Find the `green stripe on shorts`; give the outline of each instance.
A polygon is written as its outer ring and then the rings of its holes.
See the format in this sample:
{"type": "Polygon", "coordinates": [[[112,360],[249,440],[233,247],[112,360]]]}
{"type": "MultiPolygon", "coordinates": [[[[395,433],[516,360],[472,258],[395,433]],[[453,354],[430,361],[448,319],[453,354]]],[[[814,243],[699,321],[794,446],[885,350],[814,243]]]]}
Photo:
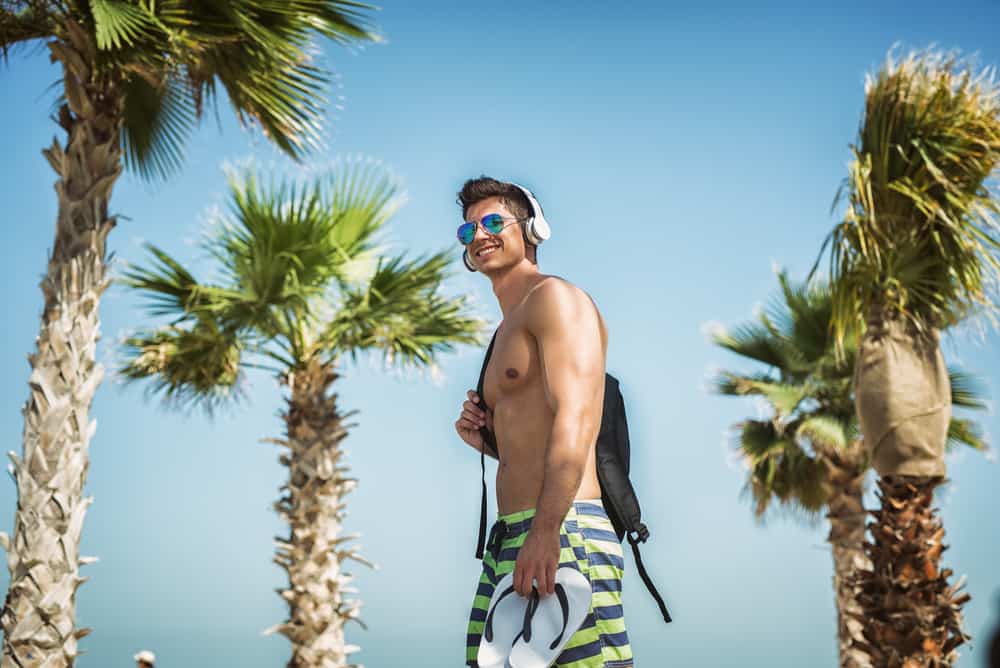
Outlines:
{"type": "MultiPolygon", "coordinates": [[[[623,559],[621,544],[602,505],[591,502],[574,502],[560,528],[560,566],[572,565],[579,569],[591,583],[593,591],[591,608],[580,629],[573,634],[553,665],[559,668],[632,668],[633,660],[622,609],[621,591],[623,559]]],[[[525,540],[535,511],[530,509],[499,516],[492,529],[483,560],[483,569],[473,603],[467,630],[466,665],[478,668],[477,655],[489,603],[498,581],[514,570],[517,553],[525,540]]]]}

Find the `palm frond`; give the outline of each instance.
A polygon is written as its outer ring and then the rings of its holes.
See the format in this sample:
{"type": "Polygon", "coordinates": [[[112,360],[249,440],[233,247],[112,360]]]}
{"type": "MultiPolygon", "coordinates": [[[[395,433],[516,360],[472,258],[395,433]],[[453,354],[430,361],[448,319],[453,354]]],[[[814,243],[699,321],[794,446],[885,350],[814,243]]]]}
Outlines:
{"type": "Polygon", "coordinates": [[[849,427],[835,417],[828,415],[819,414],[807,417],[801,421],[796,432],[796,438],[806,439],[812,443],[815,449],[830,451],[835,451],[845,449],[849,443],[848,436],[849,427]]]}
{"type": "MultiPolygon", "coordinates": [[[[343,262],[342,269],[348,264],[364,261],[379,249],[374,245],[374,236],[403,203],[404,199],[392,175],[377,163],[354,162],[335,166],[331,171],[324,192],[329,194],[328,207],[336,218],[336,225],[331,228],[331,240],[336,246],[343,262]]],[[[344,272],[339,277],[341,284],[349,284],[357,278],[357,273],[344,272]]]]}
{"type": "Polygon", "coordinates": [[[950,366],[948,370],[953,405],[958,407],[985,410],[989,408],[985,400],[985,392],[980,378],[973,374],[967,373],[950,366]]]}
{"type": "Polygon", "coordinates": [[[453,349],[453,343],[479,344],[486,321],[465,316],[466,297],[447,299],[436,292],[448,274],[445,270],[451,263],[449,251],[442,251],[427,257],[421,256],[407,262],[404,255],[379,260],[376,270],[367,285],[347,289],[338,312],[328,324],[321,337],[324,347],[336,351],[349,352],[355,360],[357,352],[364,350],[382,350],[390,364],[398,360],[402,364],[428,364],[435,352],[453,349]]]}
{"type": "Polygon", "coordinates": [[[164,84],[156,85],[136,73],[129,78],[123,86],[125,103],[123,113],[122,141],[126,167],[148,180],[156,178],[164,179],[179,171],[184,159],[184,147],[196,122],[193,102],[182,82],[169,79],[164,84]]]}
{"type": "Polygon", "coordinates": [[[772,494],[784,504],[800,508],[809,515],[819,514],[824,508],[827,498],[826,488],[824,484],[826,477],[826,468],[821,462],[810,457],[802,450],[788,450],[768,468],[767,482],[772,494]]]}
{"type": "Polygon", "coordinates": [[[759,395],[765,397],[775,410],[777,415],[784,418],[794,413],[799,404],[806,398],[806,390],[802,385],[781,383],[762,377],[741,376],[734,374],[722,373],[718,387],[721,393],[739,395],[759,395]]]}
{"type": "Polygon", "coordinates": [[[798,447],[795,443],[784,434],[780,433],[774,423],[769,420],[746,420],[739,425],[740,431],[738,446],[742,454],[749,460],[751,464],[787,447],[798,447]]]}
{"type": "Polygon", "coordinates": [[[367,167],[341,172],[331,180],[316,178],[304,184],[286,180],[261,186],[252,170],[231,177],[230,214],[203,243],[215,268],[216,284],[201,283],[175,259],[152,245],[149,265],[129,268],[123,282],[146,294],[153,315],[174,317],[172,325],[131,338],[127,343],[131,361],[123,373],[129,378],[156,377],[155,391],[179,401],[216,403],[228,397],[248,354],[264,358],[273,369],[290,370],[317,359],[335,365],[340,356],[376,349],[401,366],[432,366],[437,353],[452,351],[457,343],[481,344],[486,321],[470,316],[467,296],[449,297],[439,292],[452,260],[450,250],[411,259],[379,257],[367,281],[349,280],[347,268],[360,258],[369,258],[375,249],[373,238],[397,205],[396,187],[367,167]]]}
{"type": "Polygon", "coordinates": [[[898,313],[919,329],[947,327],[979,310],[991,316],[997,309],[996,288],[1000,281],[1000,209],[996,192],[988,182],[1000,160],[1000,98],[991,70],[975,73],[972,65],[951,54],[915,51],[896,61],[891,51],[884,67],[866,79],[866,105],[848,177],[848,205],[844,220],[829,233],[830,273],[833,289],[833,324],[838,341],[850,331],[860,331],[866,316],[882,318],[898,313]]]}
{"type": "Polygon", "coordinates": [[[770,383],[776,381],[770,373],[740,374],[724,371],[720,371],[712,381],[712,385],[716,393],[728,396],[744,396],[750,393],[748,391],[749,384],[755,382],[770,383]]]}
{"type": "Polygon", "coordinates": [[[341,0],[337,2],[331,2],[327,0],[309,0],[305,2],[297,2],[300,6],[299,11],[311,11],[322,17],[316,23],[316,28],[321,35],[346,45],[355,41],[364,41],[381,42],[383,39],[371,22],[369,11],[376,9],[373,5],[349,0],[341,0]]]}
{"type": "Polygon", "coordinates": [[[757,323],[751,323],[737,326],[730,329],[713,333],[712,338],[714,343],[737,354],[769,365],[779,369],[786,368],[785,351],[779,340],[765,327],[757,323]]]}
{"type": "Polygon", "coordinates": [[[119,0],[90,0],[90,9],[94,22],[97,47],[102,50],[118,49],[132,45],[146,34],[149,29],[158,23],[155,15],[145,3],[126,2],[119,0]]]}
{"type": "Polygon", "coordinates": [[[221,405],[240,399],[241,361],[242,347],[239,339],[234,333],[221,331],[208,320],[202,320],[189,327],[169,326],[154,330],[147,330],[126,339],[122,351],[125,361],[119,372],[120,376],[129,382],[149,380],[148,393],[160,396],[166,403],[177,407],[200,406],[210,414],[221,405]]]}
{"type": "Polygon", "coordinates": [[[0,50],[6,60],[11,48],[21,44],[47,38],[52,35],[52,21],[49,9],[45,3],[13,0],[1,0],[0,5],[0,50]]]}
{"type": "Polygon", "coordinates": [[[267,0],[242,0],[229,3],[213,23],[199,24],[197,59],[188,63],[188,72],[199,108],[203,94],[213,91],[216,82],[221,83],[242,122],[255,121],[273,142],[294,159],[300,159],[304,152],[319,145],[321,121],[325,112],[324,92],[329,79],[325,71],[311,64],[314,58],[311,36],[314,32],[344,44],[377,41],[381,38],[366,24],[366,11],[374,8],[365,4],[335,0],[301,0],[287,3],[267,0]]]}
{"type": "MultiPolygon", "coordinates": [[[[779,351],[772,356],[782,362],[765,373],[748,374],[720,373],[715,380],[717,393],[733,395],[761,395],[770,402],[778,419],[748,420],[740,423],[740,450],[749,463],[749,473],[745,489],[754,498],[754,513],[760,520],[776,500],[782,513],[810,523],[817,520],[826,501],[826,466],[822,458],[816,456],[818,450],[841,447],[847,443],[854,410],[851,384],[853,351],[838,359],[829,327],[831,294],[823,282],[794,283],[783,270],[778,275],[780,290],[756,323],[736,329],[742,336],[725,335],[715,340],[734,352],[744,351],[743,340],[750,342],[749,351],[779,351]]],[[[759,360],[762,354],[746,355],[759,360]]]]}
{"type": "Polygon", "coordinates": [[[330,225],[334,222],[324,204],[321,189],[318,184],[302,184],[285,181],[264,186],[260,185],[254,172],[246,172],[240,181],[230,180],[229,217],[224,220],[206,247],[220,262],[231,285],[244,287],[247,297],[258,308],[304,308],[309,297],[322,289],[331,277],[339,257],[338,249],[331,241],[330,225]]]}
{"type": "Polygon", "coordinates": [[[738,445],[739,449],[746,459],[750,468],[749,488],[755,501],[754,512],[759,518],[766,513],[772,501],[776,500],[783,505],[797,506],[808,516],[818,513],[825,503],[826,495],[823,484],[826,475],[825,466],[811,459],[791,437],[779,433],[772,422],[750,420],[743,422],[738,445]]]}
{"type": "Polygon", "coordinates": [[[358,265],[370,259],[377,249],[372,239],[398,206],[398,189],[386,172],[371,165],[340,165],[327,175],[302,183],[287,180],[263,186],[252,169],[230,174],[229,213],[205,246],[223,270],[225,281],[237,295],[227,311],[231,326],[254,328],[271,333],[288,330],[279,326],[282,320],[289,322],[284,314],[304,314],[314,311],[313,301],[326,297],[332,282],[346,285],[359,278],[358,265]]]}
{"type": "Polygon", "coordinates": [[[153,244],[147,243],[143,246],[151,257],[149,266],[128,265],[123,273],[122,282],[129,287],[142,291],[149,302],[148,309],[150,314],[154,316],[169,315],[179,321],[189,318],[194,310],[201,304],[204,293],[203,288],[196,279],[182,264],[167,253],[153,244]]]}
{"type": "Polygon", "coordinates": [[[988,451],[989,447],[985,439],[984,433],[980,425],[973,420],[953,418],[949,424],[946,445],[946,450],[949,452],[958,447],[964,445],[980,451],[988,451]]]}
{"type": "Polygon", "coordinates": [[[797,284],[792,281],[784,269],[778,275],[782,299],[772,301],[772,306],[768,313],[769,318],[782,322],[780,329],[784,334],[785,338],[794,343],[790,346],[807,365],[811,366],[830,351],[829,332],[830,311],[832,307],[829,289],[824,285],[817,283],[809,283],[797,284]]]}
{"type": "MultiPolygon", "coordinates": [[[[256,125],[282,150],[296,160],[320,144],[330,73],[319,65],[320,48],[315,39],[322,36],[344,45],[381,40],[368,21],[371,5],[341,0],[236,0],[224,3],[193,4],[184,0],[161,0],[155,3],[124,0],[87,0],[87,10],[60,23],[61,37],[76,44],[80,35],[89,45],[86,66],[107,75],[108,81],[126,81],[113,92],[124,96],[127,116],[122,141],[131,168],[137,168],[142,178],[164,177],[178,168],[188,131],[201,116],[207,102],[215,108],[219,86],[228,93],[228,100],[241,123],[256,125]]],[[[23,37],[22,30],[9,20],[11,39],[23,37]]]]}

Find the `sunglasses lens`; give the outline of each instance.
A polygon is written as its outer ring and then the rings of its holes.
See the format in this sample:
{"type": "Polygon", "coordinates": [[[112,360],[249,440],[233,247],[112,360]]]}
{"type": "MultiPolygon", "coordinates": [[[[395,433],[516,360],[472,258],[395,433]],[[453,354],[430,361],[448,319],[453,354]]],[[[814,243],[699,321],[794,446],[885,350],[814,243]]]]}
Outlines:
{"type": "Polygon", "coordinates": [[[467,245],[471,243],[475,236],[475,232],[476,224],[474,223],[466,222],[459,226],[457,233],[458,238],[463,245],[467,245]]]}
{"type": "Polygon", "coordinates": [[[483,226],[492,234],[497,234],[503,230],[503,218],[498,214],[489,214],[482,219],[483,226]]]}

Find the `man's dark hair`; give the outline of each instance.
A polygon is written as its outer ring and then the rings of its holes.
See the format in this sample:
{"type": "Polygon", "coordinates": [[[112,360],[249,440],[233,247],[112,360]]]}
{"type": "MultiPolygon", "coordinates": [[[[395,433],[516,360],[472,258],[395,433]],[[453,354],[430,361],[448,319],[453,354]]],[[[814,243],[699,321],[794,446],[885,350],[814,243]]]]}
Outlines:
{"type": "MultiPolygon", "coordinates": [[[[464,219],[470,207],[478,202],[491,197],[499,197],[504,206],[516,217],[522,220],[526,219],[532,215],[532,209],[527,197],[517,186],[483,175],[478,178],[467,180],[458,194],[457,203],[462,206],[462,214],[464,219]]],[[[522,235],[528,247],[533,248],[533,255],[528,256],[533,263],[537,264],[537,247],[528,240],[522,222],[521,227],[522,235]]]]}

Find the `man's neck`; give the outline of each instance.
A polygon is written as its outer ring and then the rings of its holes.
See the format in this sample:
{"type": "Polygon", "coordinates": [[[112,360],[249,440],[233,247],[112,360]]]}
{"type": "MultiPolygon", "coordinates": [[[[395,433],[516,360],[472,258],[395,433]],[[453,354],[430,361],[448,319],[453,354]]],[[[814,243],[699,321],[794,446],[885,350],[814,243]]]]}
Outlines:
{"type": "Polygon", "coordinates": [[[490,276],[494,293],[497,297],[504,319],[521,303],[529,290],[537,284],[542,277],[536,265],[529,262],[524,261],[500,275],[490,276]]]}

